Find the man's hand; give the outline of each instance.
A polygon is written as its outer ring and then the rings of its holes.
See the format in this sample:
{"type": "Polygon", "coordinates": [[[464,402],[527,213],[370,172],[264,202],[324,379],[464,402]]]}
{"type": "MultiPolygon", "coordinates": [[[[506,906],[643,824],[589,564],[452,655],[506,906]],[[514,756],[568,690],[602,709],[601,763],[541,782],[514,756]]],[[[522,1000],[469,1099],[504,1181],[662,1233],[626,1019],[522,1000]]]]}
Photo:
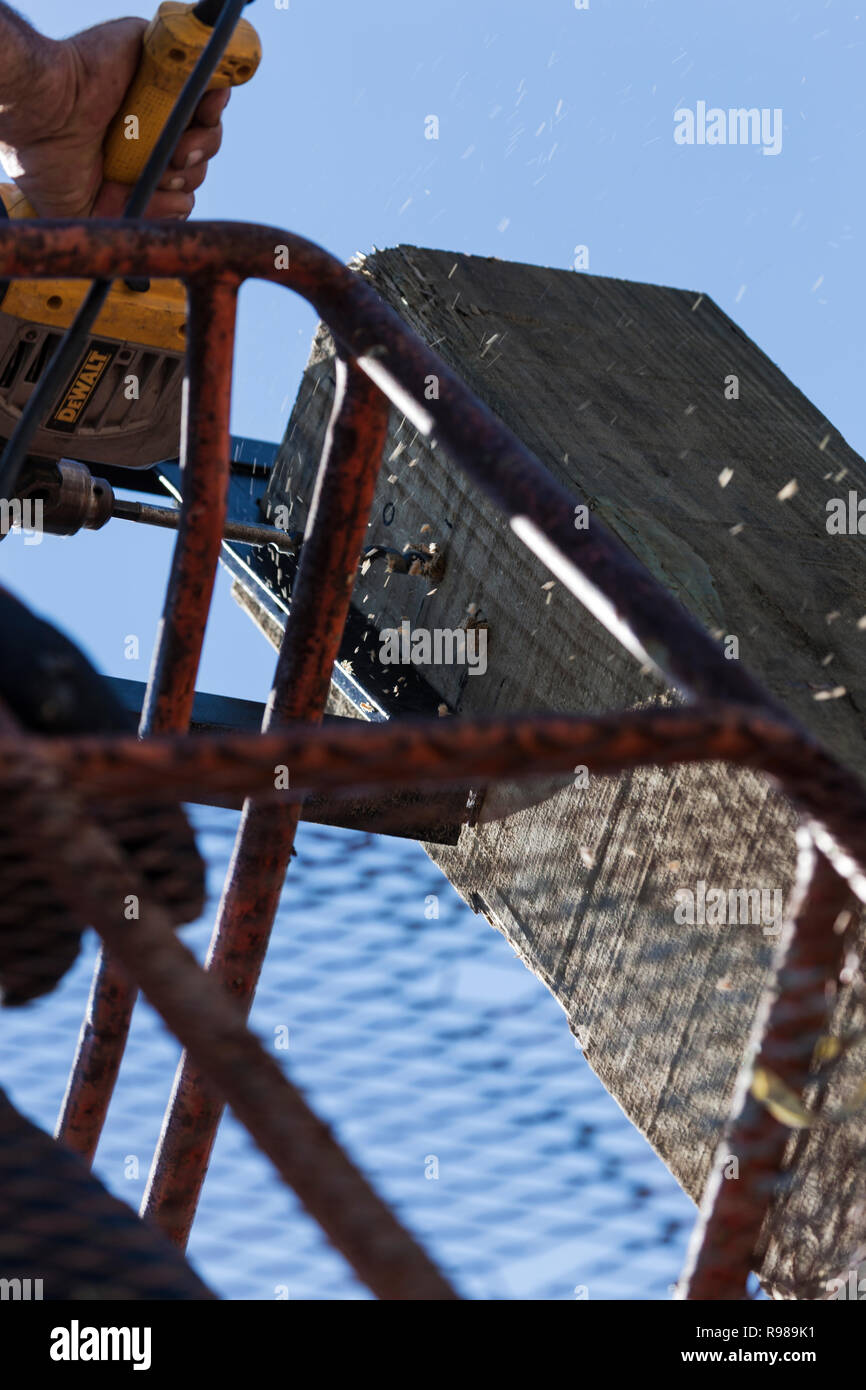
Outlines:
{"type": "MultiPolygon", "coordinates": [[[[125,185],[102,181],[102,147],[107,132],[138,67],[146,21],[132,17],[98,25],[60,42],[41,37],[5,6],[0,3],[0,160],[41,217],[121,216],[130,189],[125,185]]],[[[220,117],[230,94],[227,89],[205,94],[147,210],[148,217],[185,219],[194,208],[194,190],[204,181],[208,160],[217,153],[221,140],[220,117]]]]}

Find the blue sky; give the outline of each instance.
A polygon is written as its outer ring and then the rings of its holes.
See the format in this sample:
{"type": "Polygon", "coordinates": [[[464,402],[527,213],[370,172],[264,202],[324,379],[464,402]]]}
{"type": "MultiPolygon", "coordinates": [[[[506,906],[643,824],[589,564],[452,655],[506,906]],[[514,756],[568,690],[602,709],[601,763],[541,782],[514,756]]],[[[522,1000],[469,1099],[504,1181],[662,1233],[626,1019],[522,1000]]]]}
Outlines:
{"type": "MultiPolygon", "coordinates": [[[[864,452],[863,218],[865,5],[855,0],[729,0],[724,6],[685,0],[589,0],[589,10],[576,10],[573,0],[534,0],[531,5],[473,2],[291,0],[289,9],[261,0],[245,10],[262,35],[264,59],[255,80],[235,93],[227,113],[224,147],[199,195],[195,217],[239,219],[285,226],[316,240],[345,260],[357,251],[404,242],[570,268],[577,244],[589,247],[589,272],[701,290],[713,297],[830,418],[855,447],[864,452]],[[673,140],[675,109],[698,104],[782,109],[784,143],[775,158],[752,146],[680,147],[673,140]],[[439,140],[425,140],[425,117],[439,118],[439,140]]],[[[106,672],[142,679],[147,673],[171,543],[168,536],[118,521],[101,532],[26,547],[16,535],[0,545],[0,576],[77,637],[106,672]],[[124,636],[140,636],[141,661],[124,660],[124,636]]],[[[233,411],[234,431],[277,440],[285,427],[315,323],[307,306],[275,287],[252,284],[241,299],[233,411]]],[[[264,699],[274,662],[268,646],[230,601],[222,582],[199,686],[264,699]]],[[[57,38],[69,32],[72,8],[58,0],[31,0],[18,6],[41,30],[57,38]]],[[[73,10],[81,26],[118,16],[118,0],[85,0],[73,10]]]]}

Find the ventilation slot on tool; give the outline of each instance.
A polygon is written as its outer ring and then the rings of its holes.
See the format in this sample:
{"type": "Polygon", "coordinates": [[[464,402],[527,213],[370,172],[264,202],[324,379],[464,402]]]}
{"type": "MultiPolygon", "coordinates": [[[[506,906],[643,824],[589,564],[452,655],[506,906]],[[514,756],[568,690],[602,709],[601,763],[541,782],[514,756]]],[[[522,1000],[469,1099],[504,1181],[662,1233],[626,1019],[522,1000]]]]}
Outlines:
{"type": "Polygon", "coordinates": [[[39,350],[24,379],[29,383],[34,383],[38,381],[47,362],[52,355],[62,335],[53,333],[47,333],[39,350]]]}
{"type": "Polygon", "coordinates": [[[30,349],[29,343],[20,340],[15,346],[0,377],[0,390],[6,389],[14,383],[30,349]]]}

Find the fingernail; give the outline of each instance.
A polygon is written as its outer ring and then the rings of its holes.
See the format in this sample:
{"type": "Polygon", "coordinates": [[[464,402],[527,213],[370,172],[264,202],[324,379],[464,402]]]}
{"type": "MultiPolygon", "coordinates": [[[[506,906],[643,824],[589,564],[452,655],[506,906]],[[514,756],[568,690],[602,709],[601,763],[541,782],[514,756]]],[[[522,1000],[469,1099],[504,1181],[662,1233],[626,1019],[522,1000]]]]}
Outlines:
{"type": "Polygon", "coordinates": [[[169,180],[167,187],[169,190],[176,191],[181,189],[184,187],[185,181],[182,177],[177,177],[169,180]]]}
{"type": "Polygon", "coordinates": [[[186,160],[184,168],[189,168],[197,164],[204,159],[203,150],[197,149],[192,151],[191,151],[186,160]]]}

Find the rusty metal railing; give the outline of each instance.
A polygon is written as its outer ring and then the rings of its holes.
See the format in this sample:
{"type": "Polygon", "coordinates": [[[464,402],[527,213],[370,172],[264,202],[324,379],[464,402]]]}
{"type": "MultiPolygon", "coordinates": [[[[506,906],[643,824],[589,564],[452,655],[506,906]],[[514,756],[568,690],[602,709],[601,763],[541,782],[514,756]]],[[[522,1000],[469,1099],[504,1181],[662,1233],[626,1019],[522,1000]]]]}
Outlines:
{"type": "Polygon", "coordinates": [[[184,483],[181,521],[141,729],[143,737],[25,738],[7,715],[0,729],[0,770],[8,800],[66,901],[95,926],[105,945],[59,1125],[63,1141],[89,1159],[94,1154],[122,1055],[138,986],[185,1047],[144,1208],[180,1246],[188,1236],[223,1106],[227,1102],[369,1287],[382,1297],[451,1298],[454,1292],[385,1206],[245,1026],[299,820],[298,794],[311,789],[435,784],[564,770],[578,760],[601,774],[643,764],[720,759],[760,769],[777,782],[801,810],[798,856],[800,891],[776,951],[773,974],[702,1208],[681,1290],[690,1299],[744,1297],[789,1131],[753,1093],[756,1064],[800,1091],[826,1018],[825,985],[839,965],[840,938],[832,924],[866,894],[866,790],[737,664],[726,661],[715,642],[594,517],[587,531],[573,525],[577,501],[360,278],[318,247],[283,230],[239,224],[47,223],[0,228],[0,276],[178,276],[189,284],[188,404],[181,450],[184,483]],[[688,695],[683,709],[588,718],[552,716],[498,720],[407,721],[335,731],[319,727],[351,592],[384,441],[389,404],[399,407],[425,437],[435,439],[508,518],[516,534],[632,655],[688,695]],[[228,416],[237,289],[250,276],[281,284],[308,299],[328,326],[338,347],[337,390],[269,708],[262,735],[186,735],[223,526],[229,471],[228,416]],[[118,921],[117,905],[129,891],[134,871],[87,807],[137,797],[195,798],[204,791],[248,796],[205,972],[176,938],[165,912],[145,900],[134,930],[118,921]],[[740,1182],[721,1182],[722,1157],[740,1157],[740,1182]],[[289,767],[291,791],[273,789],[277,765],[289,767]],[[426,400],[424,384],[438,377],[438,400],[426,400]]]}

